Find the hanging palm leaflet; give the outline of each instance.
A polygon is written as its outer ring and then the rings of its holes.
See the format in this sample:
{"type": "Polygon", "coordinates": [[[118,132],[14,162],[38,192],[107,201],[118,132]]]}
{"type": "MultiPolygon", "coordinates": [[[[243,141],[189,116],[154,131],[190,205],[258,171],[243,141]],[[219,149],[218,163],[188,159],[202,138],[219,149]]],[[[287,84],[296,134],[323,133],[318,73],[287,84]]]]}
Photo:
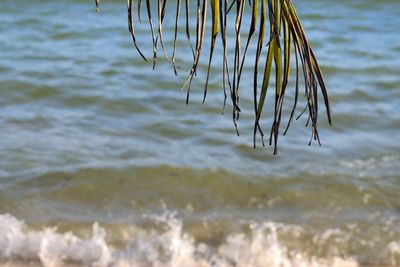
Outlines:
{"type": "MultiPolygon", "coordinates": [[[[219,39],[223,47],[222,64],[222,85],[225,97],[224,104],[229,95],[232,103],[232,117],[235,129],[238,135],[237,121],[241,112],[239,102],[239,87],[244,64],[250,43],[255,40],[257,46],[254,61],[253,76],[254,127],[253,136],[254,148],[256,144],[256,136],[260,136],[263,144],[264,135],[261,125],[261,119],[266,101],[271,75],[275,74],[274,111],[273,120],[269,136],[269,144],[274,146],[274,154],[277,154],[277,145],[281,124],[283,105],[290,76],[293,54],[295,63],[295,96],[288,122],[282,134],[286,134],[294,118],[299,96],[300,71],[303,75],[305,102],[306,106],[300,115],[304,113],[308,114],[307,125],[311,125],[311,141],[315,140],[320,144],[317,126],[318,118],[318,93],[322,93],[329,125],[331,120],[327,89],[317,60],[304,31],[295,8],[291,0],[240,0],[234,0],[230,3],[226,0],[196,0],[196,28],[190,27],[190,5],[189,0],[185,0],[185,34],[193,55],[193,63],[183,86],[187,91],[186,101],[188,104],[192,80],[196,74],[203,47],[206,31],[207,15],[211,15],[211,35],[207,74],[205,83],[203,103],[206,98],[211,66],[215,45],[219,39]],[[236,13],[233,20],[235,33],[235,47],[233,57],[233,64],[229,64],[229,58],[227,44],[228,14],[234,8],[236,13]],[[251,8],[251,22],[242,52],[242,22],[246,5],[251,8]],[[265,62],[261,62],[263,50],[266,50],[265,62]],[[193,30],[195,34],[193,47],[192,41],[193,30]],[[210,6],[211,14],[206,10],[210,6]]],[[[167,0],[157,0],[157,30],[154,26],[151,7],[152,1],[146,0],[145,4],[148,21],[151,31],[153,58],[153,69],[156,63],[158,45],[159,43],[167,59],[171,64],[176,75],[176,46],[178,35],[179,18],[181,13],[182,0],[175,0],[175,16],[173,50],[172,56],[168,57],[163,40],[163,24],[167,8],[167,0]]],[[[132,37],[133,43],[140,56],[147,62],[147,59],[139,48],[134,26],[134,0],[127,0],[128,20],[128,28],[132,37]]],[[[141,16],[142,0],[137,1],[137,10],[138,22],[142,21],[141,16]]],[[[97,11],[99,6],[99,0],[95,0],[97,11]]]]}

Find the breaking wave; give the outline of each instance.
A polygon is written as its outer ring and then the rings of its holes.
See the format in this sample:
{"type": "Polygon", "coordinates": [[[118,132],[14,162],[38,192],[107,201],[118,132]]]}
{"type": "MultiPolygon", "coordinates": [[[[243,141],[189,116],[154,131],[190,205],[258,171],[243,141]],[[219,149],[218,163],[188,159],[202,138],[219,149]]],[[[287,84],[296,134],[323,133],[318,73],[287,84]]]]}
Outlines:
{"type": "MultiPolygon", "coordinates": [[[[30,229],[25,223],[9,214],[0,215],[0,259],[4,262],[32,262],[46,266],[62,266],[70,264],[74,266],[116,266],[174,266],[178,267],[205,266],[235,266],[304,267],[308,266],[317,267],[354,267],[360,265],[354,258],[335,255],[324,257],[315,256],[305,252],[295,250],[286,245],[287,241],[281,238],[281,232],[291,233],[292,239],[301,238],[303,229],[299,226],[293,226],[272,222],[266,222],[261,224],[249,223],[247,232],[229,234],[223,243],[215,247],[202,243],[195,242],[193,238],[183,231],[183,224],[174,213],[167,213],[161,216],[147,216],[151,219],[165,225],[165,231],[142,231],[132,236],[131,240],[121,248],[111,245],[107,240],[107,232],[96,223],[93,224],[91,237],[83,238],[71,232],[61,233],[55,228],[45,228],[41,230],[30,229]]],[[[319,236],[312,238],[316,243],[325,241],[333,236],[337,239],[341,235],[340,230],[331,229],[319,236]]],[[[393,242],[388,246],[393,266],[400,253],[400,243],[393,242]]],[[[342,242],[346,242],[346,238],[343,238],[342,242]]]]}

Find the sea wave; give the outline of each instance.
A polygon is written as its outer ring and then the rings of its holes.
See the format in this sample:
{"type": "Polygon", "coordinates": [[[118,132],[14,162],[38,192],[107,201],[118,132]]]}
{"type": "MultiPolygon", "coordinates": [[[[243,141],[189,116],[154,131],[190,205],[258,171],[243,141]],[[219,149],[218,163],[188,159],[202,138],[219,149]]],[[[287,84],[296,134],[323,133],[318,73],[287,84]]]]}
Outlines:
{"type": "MultiPolygon", "coordinates": [[[[32,230],[22,221],[9,214],[0,215],[0,259],[4,262],[31,262],[45,266],[62,266],[69,264],[80,266],[161,266],[189,267],[194,266],[235,266],[304,267],[308,266],[317,267],[351,267],[360,266],[356,259],[348,256],[334,254],[321,257],[290,248],[281,237],[281,232],[291,232],[293,239],[300,238],[303,230],[300,226],[289,225],[273,222],[265,222],[260,224],[250,223],[248,227],[249,233],[233,233],[227,236],[224,242],[217,247],[197,242],[189,235],[185,233],[182,221],[172,212],[168,212],[160,216],[146,216],[164,225],[164,231],[160,232],[155,230],[146,232],[139,231],[133,235],[127,245],[121,248],[111,245],[107,239],[107,231],[94,222],[91,236],[81,237],[71,232],[62,233],[55,228],[44,228],[40,230],[32,230]]],[[[332,237],[343,242],[350,242],[339,229],[330,229],[322,234],[314,237],[315,242],[324,242],[332,237]]],[[[400,256],[399,243],[393,242],[388,245],[388,251],[391,256],[391,262],[395,267],[396,257],[400,256]]]]}

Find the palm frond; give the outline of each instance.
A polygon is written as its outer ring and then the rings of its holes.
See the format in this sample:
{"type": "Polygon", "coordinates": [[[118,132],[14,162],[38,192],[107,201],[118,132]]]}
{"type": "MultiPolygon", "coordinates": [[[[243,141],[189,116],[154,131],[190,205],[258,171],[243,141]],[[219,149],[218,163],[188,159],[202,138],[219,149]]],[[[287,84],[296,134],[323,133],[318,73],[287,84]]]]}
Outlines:
{"type": "MultiPolygon", "coordinates": [[[[224,92],[224,107],[229,92],[232,105],[232,119],[238,135],[237,122],[241,111],[239,103],[239,88],[246,56],[254,35],[258,35],[256,42],[257,46],[254,60],[253,77],[253,97],[255,118],[254,122],[253,141],[255,147],[258,133],[264,146],[264,135],[261,125],[261,120],[268,93],[271,77],[275,73],[274,110],[274,115],[269,137],[269,144],[274,146],[274,154],[276,154],[285,96],[290,78],[293,53],[295,61],[295,97],[287,125],[283,134],[287,134],[297,108],[299,94],[300,70],[303,75],[306,106],[301,114],[308,112],[307,125],[311,123],[311,141],[315,140],[320,144],[317,125],[318,121],[318,92],[322,93],[329,124],[331,124],[330,108],[327,89],[319,65],[291,0],[232,0],[229,4],[227,0],[197,0],[196,11],[195,43],[193,47],[191,40],[192,30],[190,26],[190,5],[189,0],[185,0],[185,32],[186,38],[193,54],[193,63],[188,76],[184,83],[183,88],[187,88],[187,94],[186,103],[188,103],[192,81],[197,72],[197,68],[200,60],[206,31],[207,13],[208,4],[211,8],[211,32],[210,49],[203,101],[205,101],[207,93],[213,56],[219,34],[223,50],[222,60],[222,85],[224,92]],[[235,39],[234,62],[230,65],[227,44],[227,33],[229,25],[228,13],[235,7],[236,13],[234,21],[235,39]],[[244,12],[247,5],[251,8],[251,20],[243,52],[241,38],[244,12]],[[261,88],[259,88],[259,67],[263,67],[261,88]],[[261,61],[264,47],[266,47],[266,55],[264,65],[261,61]]],[[[159,42],[166,57],[173,67],[175,74],[177,74],[175,63],[179,21],[181,5],[181,0],[176,0],[174,34],[172,56],[168,56],[163,39],[163,24],[167,9],[167,0],[157,0],[157,33],[154,29],[151,5],[151,0],[146,0],[146,6],[153,46],[153,69],[156,63],[158,44],[159,42]]],[[[142,58],[146,61],[146,58],[138,46],[134,25],[134,0],[127,0],[128,20],[128,28],[132,38],[134,46],[142,58]]],[[[139,22],[141,22],[141,0],[137,1],[137,14],[139,22]]],[[[97,12],[99,5],[99,0],[95,0],[97,12]]]]}

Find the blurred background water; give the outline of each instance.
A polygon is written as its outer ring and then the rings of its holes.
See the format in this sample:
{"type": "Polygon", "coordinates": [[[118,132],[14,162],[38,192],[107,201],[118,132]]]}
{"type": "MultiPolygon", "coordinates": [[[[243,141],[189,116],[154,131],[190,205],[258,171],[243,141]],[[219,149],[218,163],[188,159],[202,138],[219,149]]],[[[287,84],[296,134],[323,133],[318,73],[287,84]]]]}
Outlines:
{"type": "MultiPolygon", "coordinates": [[[[222,117],[223,92],[221,86],[221,47],[217,48],[206,102],[201,104],[209,52],[206,48],[193,84],[190,105],[185,105],[186,92],[180,90],[190,67],[191,55],[181,26],[177,55],[178,76],[174,76],[172,68],[165,59],[159,59],[153,72],[151,63],[143,62],[133,47],[126,25],[126,3],[122,1],[103,1],[100,14],[96,14],[93,1],[2,0],[0,4],[0,237],[0,260],[36,261],[48,266],[65,262],[96,266],[353,266],[370,264],[396,266],[400,263],[400,72],[399,1],[352,0],[348,1],[294,1],[327,81],[333,114],[333,126],[329,127],[321,107],[320,125],[321,147],[314,143],[309,147],[310,129],[304,127],[306,116],[294,122],[287,136],[280,138],[278,156],[273,156],[271,147],[252,148],[252,71],[254,48],[250,53],[241,79],[241,97],[242,111],[239,123],[240,137],[236,136],[228,104],[222,117]]],[[[136,24],[139,46],[151,58],[151,39],[144,11],[143,22],[136,24]]],[[[164,36],[168,52],[172,54],[175,3],[171,2],[164,26],[164,36]]],[[[272,101],[267,103],[263,127],[267,133],[271,124],[272,101]]],[[[286,101],[293,101],[293,82],[286,101]]]]}

